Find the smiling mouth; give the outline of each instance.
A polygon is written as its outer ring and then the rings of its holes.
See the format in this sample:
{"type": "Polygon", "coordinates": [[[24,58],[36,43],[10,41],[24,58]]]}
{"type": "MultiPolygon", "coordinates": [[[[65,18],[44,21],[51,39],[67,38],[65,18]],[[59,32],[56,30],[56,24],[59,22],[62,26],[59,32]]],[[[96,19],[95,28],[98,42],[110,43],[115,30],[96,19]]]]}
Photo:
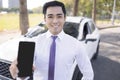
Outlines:
{"type": "Polygon", "coordinates": [[[53,28],[58,28],[60,26],[58,25],[52,25],[53,28]]]}
{"type": "Polygon", "coordinates": [[[60,27],[58,26],[52,26],[55,28],[60,27]]]}

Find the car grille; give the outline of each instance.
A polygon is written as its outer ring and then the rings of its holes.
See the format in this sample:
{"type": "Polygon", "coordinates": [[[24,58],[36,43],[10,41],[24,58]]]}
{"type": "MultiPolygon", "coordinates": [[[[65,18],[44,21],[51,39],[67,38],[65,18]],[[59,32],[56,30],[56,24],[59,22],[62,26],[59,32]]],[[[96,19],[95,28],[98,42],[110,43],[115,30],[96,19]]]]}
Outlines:
{"type": "Polygon", "coordinates": [[[3,60],[0,59],[0,76],[4,77],[5,78],[7,79],[5,80],[9,79],[8,80],[12,79],[12,78],[9,71],[10,62],[3,60]]]}

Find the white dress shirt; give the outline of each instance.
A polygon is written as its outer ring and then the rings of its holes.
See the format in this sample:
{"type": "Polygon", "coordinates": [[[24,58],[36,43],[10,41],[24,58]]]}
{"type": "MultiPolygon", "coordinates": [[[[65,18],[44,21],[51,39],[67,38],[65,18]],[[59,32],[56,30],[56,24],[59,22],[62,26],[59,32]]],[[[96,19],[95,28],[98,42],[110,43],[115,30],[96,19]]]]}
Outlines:
{"type": "MultiPolygon", "coordinates": [[[[91,64],[89,59],[87,55],[87,53],[84,47],[81,42],[74,38],[66,34],[62,31],[60,31],[62,32],[57,35],[58,36],[56,40],[56,48],[55,65],[55,71],[54,80],[71,80],[73,75],[71,71],[73,71],[72,67],[75,61],[78,65],[83,75],[82,80],[93,80],[93,76],[94,76],[91,64]]],[[[48,80],[48,74],[49,58],[50,46],[52,42],[51,34],[52,35],[48,30],[47,32],[42,34],[35,38],[36,46],[35,51],[34,64],[35,68],[34,73],[34,77],[33,75],[34,80],[48,80]]]]}

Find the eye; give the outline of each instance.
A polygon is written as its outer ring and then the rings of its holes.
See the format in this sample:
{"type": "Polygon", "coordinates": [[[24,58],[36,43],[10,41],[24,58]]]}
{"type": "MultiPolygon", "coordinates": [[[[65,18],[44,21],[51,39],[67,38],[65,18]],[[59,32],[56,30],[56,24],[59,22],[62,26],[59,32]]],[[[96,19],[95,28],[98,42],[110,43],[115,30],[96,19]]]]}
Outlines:
{"type": "Polygon", "coordinates": [[[48,16],[48,18],[54,18],[52,16],[48,16]]]}
{"type": "Polygon", "coordinates": [[[62,18],[62,15],[59,15],[56,17],[61,18],[62,18]]]}
{"type": "Polygon", "coordinates": [[[49,14],[47,17],[49,18],[53,18],[53,15],[49,14]]]}

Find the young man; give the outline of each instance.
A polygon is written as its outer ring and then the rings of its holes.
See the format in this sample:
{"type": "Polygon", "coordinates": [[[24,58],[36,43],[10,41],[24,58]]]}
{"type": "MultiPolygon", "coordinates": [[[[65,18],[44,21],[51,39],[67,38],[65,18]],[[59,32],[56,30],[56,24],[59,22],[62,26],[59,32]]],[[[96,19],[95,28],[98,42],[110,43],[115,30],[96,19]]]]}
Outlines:
{"type": "MultiPolygon", "coordinates": [[[[64,23],[66,18],[66,12],[64,4],[60,2],[56,1],[53,1],[46,3],[43,7],[44,20],[45,20],[47,28],[48,26],[48,30],[47,32],[40,35],[36,38],[35,39],[36,45],[35,49],[34,64],[35,69],[34,70],[33,75],[33,79],[36,80],[71,80],[71,74],[70,76],[71,70],[72,68],[75,61],[76,61],[82,74],[83,74],[82,80],[93,80],[94,75],[90,61],[85,50],[85,48],[81,42],[74,38],[64,33],[63,28],[64,23]],[[53,52],[51,52],[51,44],[54,44],[53,52]],[[53,40],[53,36],[55,37],[53,40]],[[52,58],[52,62],[51,60],[52,58]]],[[[10,71],[13,77],[17,73],[15,73],[17,69],[16,64],[18,63],[14,63],[14,61],[10,68],[10,71]]]]}

